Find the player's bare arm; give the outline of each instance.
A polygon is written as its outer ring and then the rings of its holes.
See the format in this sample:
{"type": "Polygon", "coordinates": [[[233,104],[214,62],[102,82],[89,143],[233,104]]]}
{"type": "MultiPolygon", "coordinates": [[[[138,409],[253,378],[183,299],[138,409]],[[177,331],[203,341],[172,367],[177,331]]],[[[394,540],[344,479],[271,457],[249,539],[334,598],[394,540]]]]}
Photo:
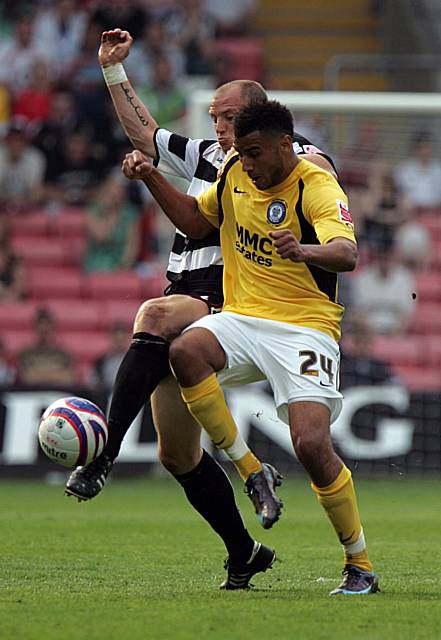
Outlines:
{"type": "Polygon", "coordinates": [[[355,268],[358,254],[356,244],[347,238],[339,237],[333,239],[327,243],[322,245],[301,245],[291,230],[287,229],[275,230],[269,234],[272,240],[277,253],[284,259],[288,259],[298,263],[302,262],[313,265],[332,272],[338,272],[351,271],[355,268]]]}
{"type": "MultiPolygon", "coordinates": [[[[126,134],[135,148],[140,150],[152,158],[156,159],[156,151],[154,143],[154,132],[159,126],[137,95],[128,79],[117,83],[118,77],[114,80],[107,81],[107,85],[117,114],[126,134]]],[[[129,54],[133,41],[128,31],[117,29],[102,32],[100,47],[98,53],[98,58],[101,66],[104,70],[111,69],[113,65],[121,64],[129,54]]]]}
{"type": "Polygon", "coordinates": [[[139,179],[144,182],[164,212],[174,225],[191,238],[199,239],[204,237],[215,229],[200,212],[195,198],[181,192],[172,186],[167,180],[140,151],[134,151],[125,155],[122,167],[124,175],[130,179],[139,179]]]}
{"type": "Polygon", "coordinates": [[[339,179],[331,163],[323,156],[317,153],[313,154],[303,154],[301,157],[306,160],[327,171],[336,179],[339,179]]]}

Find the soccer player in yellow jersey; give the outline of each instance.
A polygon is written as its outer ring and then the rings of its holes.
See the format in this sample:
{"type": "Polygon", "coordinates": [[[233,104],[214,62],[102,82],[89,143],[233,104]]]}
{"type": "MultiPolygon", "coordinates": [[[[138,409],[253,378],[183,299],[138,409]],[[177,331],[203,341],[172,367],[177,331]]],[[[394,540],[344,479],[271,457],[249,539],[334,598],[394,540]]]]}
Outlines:
{"type": "Polygon", "coordinates": [[[289,426],[296,455],[312,479],[312,487],[325,510],[344,549],[345,561],[343,582],[330,594],[366,594],[378,591],[378,582],[369,559],[350,472],[333,449],[329,426],[341,412],[342,398],[338,386],[340,324],[344,310],[338,302],[337,273],[354,269],[357,258],[357,248],[346,196],[332,175],[296,156],[292,148],[293,123],[290,111],[276,101],[245,106],[235,119],[235,148],[239,153],[228,161],[218,182],[197,198],[181,194],[172,188],[138,152],[127,155],[123,167],[127,177],[141,177],[169,217],[189,236],[202,237],[214,227],[220,227],[224,264],[224,305],[221,313],[204,317],[192,324],[170,346],[170,360],[189,410],[217,444],[234,459],[243,454],[242,445],[219,383],[242,384],[267,377],[272,387],[279,415],[289,426]]]}

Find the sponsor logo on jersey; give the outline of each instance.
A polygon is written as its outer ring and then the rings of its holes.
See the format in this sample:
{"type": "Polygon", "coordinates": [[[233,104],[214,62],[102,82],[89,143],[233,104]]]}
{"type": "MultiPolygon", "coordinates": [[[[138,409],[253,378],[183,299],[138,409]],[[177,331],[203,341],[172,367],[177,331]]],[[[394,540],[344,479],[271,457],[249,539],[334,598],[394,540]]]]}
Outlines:
{"type": "Polygon", "coordinates": [[[339,211],[339,217],[340,221],[347,223],[353,224],[353,222],[348,206],[345,202],[338,199],[336,201],[339,211]]]}
{"type": "Polygon", "coordinates": [[[278,225],[282,223],[286,216],[287,210],[287,205],[284,201],[280,200],[274,200],[269,204],[267,211],[267,219],[271,224],[278,225]]]}
{"type": "Polygon", "coordinates": [[[247,259],[262,266],[271,267],[272,265],[272,259],[264,256],[268,256],[272,255],[272,242],[270,238],[263,236],[259,236],[257,232],[252,233],[246,228],[236,223],[236,234],[237,238],[236,243],[236,250],[240,253],[247,259]]]}

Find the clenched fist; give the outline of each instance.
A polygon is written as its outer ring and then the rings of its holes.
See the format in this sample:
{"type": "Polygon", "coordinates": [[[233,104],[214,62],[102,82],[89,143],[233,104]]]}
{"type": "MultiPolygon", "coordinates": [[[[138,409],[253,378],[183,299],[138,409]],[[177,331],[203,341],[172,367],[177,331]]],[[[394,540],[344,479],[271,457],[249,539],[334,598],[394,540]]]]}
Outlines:
{"type": "Polygon", "coordinates": [[[144,179],[149,176],[153,169],[154,168],[152,162],[143,154],[138,150],[136,150],[127,154],[126,155],[122,165],[122,170],[125,176],[130,179],[144,179]]]}
{"type": "Polygon", "coordinates": [[[295,262],[304,262],[306,258],[306,252],[303,246],[299,242],[291,230],[287,229],[281,229],[269,233],[269,235],[272,240],[277,253],[284,259],[289,259],[295,262]]]}
{"type": "Polygon", "coordinates": [[[128,56],[133,40],[128,31],[124,31],[118,28],[112,30],[103,32],[101,36],[101,42],[98,54],[98,58],[101,66],[103,67],[120,63],[128,56]]]}

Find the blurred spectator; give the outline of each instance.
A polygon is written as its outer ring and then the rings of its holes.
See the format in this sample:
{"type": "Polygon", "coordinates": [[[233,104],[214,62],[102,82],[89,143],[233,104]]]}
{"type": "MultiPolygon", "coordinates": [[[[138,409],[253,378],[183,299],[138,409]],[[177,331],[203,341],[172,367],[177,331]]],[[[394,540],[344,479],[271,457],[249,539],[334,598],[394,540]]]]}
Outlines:
{"type": "Polygon", "coordinates": [[[249,25],[251,17],[255,7],[255,0],[221,0],[205,0],[205,5],[207,13],[215,19],[217,27],[216,29],[218,37],[243,35],[249,31],[249,25]]]}
{"type": "Polygon", "coordinates": [[[27,292],[25,273],[19,258],[14,252],[10,244],[9,223],[7,216],[0,216],[0,303],[3,301],[19,300],[24,298],[27,292]]]}
{"type": "Polygon", "coordinates": [[[90,272],[103,270],[110,271],[121,269],[129,269],[134,266],[138,251],[138,222],[139,212],[127,199],[126,182],[119,172],[110,175],[101,186],[96,198],[89,207],[88,218],[88,236],[83,264],[85,271],[90,272]]]}
{"type": "Polygon", "coordinates": [[[76,55],[65,73],[64,78],[66,84],[75,97],[76,106],[80,120],[88,122],[95,132],[106,131],[108,127],[108,119],[104,106],[107,102],[108,97],[100,66],[97,62],[97,52],[101,36],[101,30],[97,24],[89,23],[85,31],[84,36],[76,55]]]}
{"type": "Polygon", "coordinates": [[[36,60],[33,67],[33,71],[30,83],[28,87],[18,92],[14,98],[12,111],[13,117],[22,117],[30,124],[33,131],[37,127],[39,123],[46,119],[50,111],[52,96],[52,83],[47,62],[36,60]]]}
{"type": "Polygon", "coordinates": [[[83,206],[89,202],[104,173],[104,167],[93,157],[91,141],[85,133],[71,133],[64,141],[60,154],[55,155],[48,167],[46,178],[45,192],[46,198],[50,203],[61,205],[83,206]]]}
{"type": "Polygon", "coordinates": [[[386,244],[377,248],[376,258],[353,278],[352,302],[355,313],[364,316],[369,326],[373,331],[383,333],[400,333],[406,331],[411,320],[414,306],[412,294],[415,290],[415,283],[412,273],[406,268],[398,263],[392,246],[386,244]]]}
{"type": "Polygon", "coordinates": [[[0,45],[0,84],[5,84],[9,89],[13,97],[19,91],[29,87],[31,85],[34,65],[37,60],[47,61],[48,57],[45,51],[45,47],[46,43],[35,44],[33,40],[33,22],[31,17],[26,15],[22,17],[16,22],[14,30],[14,35],[0,45]]]}
{"type": "Polygon", "coordinates": [[[391,245],[398,227],[406,218],[408,205],[405,199],[399,191],[393,175],[388,169],[371,175],[369,189],[366,189],[360,202],[363,229],[359,234],[359,242],[364,242],[368,245],[381,246],[385,244],[391,245]]]}
{"type": "Polygon", "coordinates": [[[365,385],[378,385],[397,382],[388,364],[384,361],[376,357],[372,356],[372,349],[373,333],[368,323],[361,317],[352,316],[343,337],[341,368],[340,372],[342,388],[365,385]]]}
{"type": "Polygon", "coordinates": [[[154,67],[156,59],[166,57],[171,65],[173,79],[176,81],[184,74],[185,64],[184,54],[178,45],[172,40],[168,38],[162,22],[158,20],[154,20],[148,26],[140,39],[134,42],[129,57],[125,60],[124,65],[133,84],[137,86],[147,86],[151,84],[154,74],[154,67]]]}
{"type": "Polygon", "coordinates": [[[34,323],[36,338],[34,343],[20,352],[17,357],[18,381],[23,384],[32,385],[67,385],[75,383],[74,367],[71,355],[57,343],[54,319],[47,310],[43,308],[37,312],[34,323]]]}
{"type": "Polygon", "coordinates": [[[209,75],[212,71],[212,58],[214,50],[214,38],[216,30],[216,21],[206,12],[203,0],[177,0],[176,4],[163,13],[162,19],[167,37],[173,40],[185,55],[185,74],[190,75],[209,75]]]}
{"type": "Polygon", "coordinates": [[[33,206],[41,200],[43,179],[47,161],[41,151],[29,144],[26,124],[22,119],[16,118],[11,123],[6,137],[0,147],[0,205],[3,210],[14,212],[20,212],[33,206]]]}
{"type": "Polygon", "coordinates": [[[16,375],[15,369],[10,360],[7,354],[6,347],[4,341],[0,336],[0,386],[4,386],[12,384],[15,381],[16,375]]]}
{"type": "Polygon", "coordinates": [[[97,359],[94,365],[90,381],[92,385],[100,387],[105,390],[110,390],[113,386],[118,369],[121,362],[126,353],[130,343],[131,335],[131,328],[124,325],[115,325],[110,328],[109,333],[110,342],[108,350],[101,356],[97,359]]]}
{"type": "Polygon", "coordinates": [[[57,76],[62,75],[64,70],[73,60],[77,54],[84,37],[87,21],[87,16],[85,12],[78,8],[78,3],[73,0],[53,0],[52,6],[48,7],[37,14],[34,24],[33,33],[33,40],[36,45],[44,43],[46,54],[57,76]]]}
{"type": "Polygon", "coordinates": [[[420,132],[416,136],[411,146],[411,157],[399,166],[396,172],[397,183],[401,192],[406,196],[412,206],[425,209],[437,208],[441,207],[441,161],[434,156],[434,143],[431,134],[427,132],[420,132]]]}
{"type": "Polygon", "coordinates": [[[417,220],[417,215],[413,219],[409,219],[400,226],[395,233],[394,244],[397,257],[400,262],[409,269],[417,271],[428,269],[432,258],[432,247],[431,236],[429,230],[417,220]]]}
{"type": "Polygon", "coordinates": [[[91,22],[97,26],[100,32],[118,27],[129,32],[134,39],[140,38],[144,32],[149,22],[149,13],[141,3],[134,0],[105,0],[98,3],[91,15],[91,22]]]}
{"type": "Polygon", "coordinates": [[[164,127],[175,130],[176,128],[176,122],[184,116],[186,107],[186,102],[184,94],[175,83],[170,63],[168,59],[164,57],[158,57],[155,61],[152,82],[151,84],[138,87],[137,94],[143,103],[148,105],[150,112],[160,127],[164,127]]]}
{"type": "Polygon", "coordinates": [[[51,168],[59,163],[65,138],[79,129],[79,119],[76,111],[75,102],[72,94],[63,89],[55,92],[52,97],[50,111],[47,116],[39,125],[34,133],[33,144],[41,150],[46,157],[48,164],[51,168]]]}

